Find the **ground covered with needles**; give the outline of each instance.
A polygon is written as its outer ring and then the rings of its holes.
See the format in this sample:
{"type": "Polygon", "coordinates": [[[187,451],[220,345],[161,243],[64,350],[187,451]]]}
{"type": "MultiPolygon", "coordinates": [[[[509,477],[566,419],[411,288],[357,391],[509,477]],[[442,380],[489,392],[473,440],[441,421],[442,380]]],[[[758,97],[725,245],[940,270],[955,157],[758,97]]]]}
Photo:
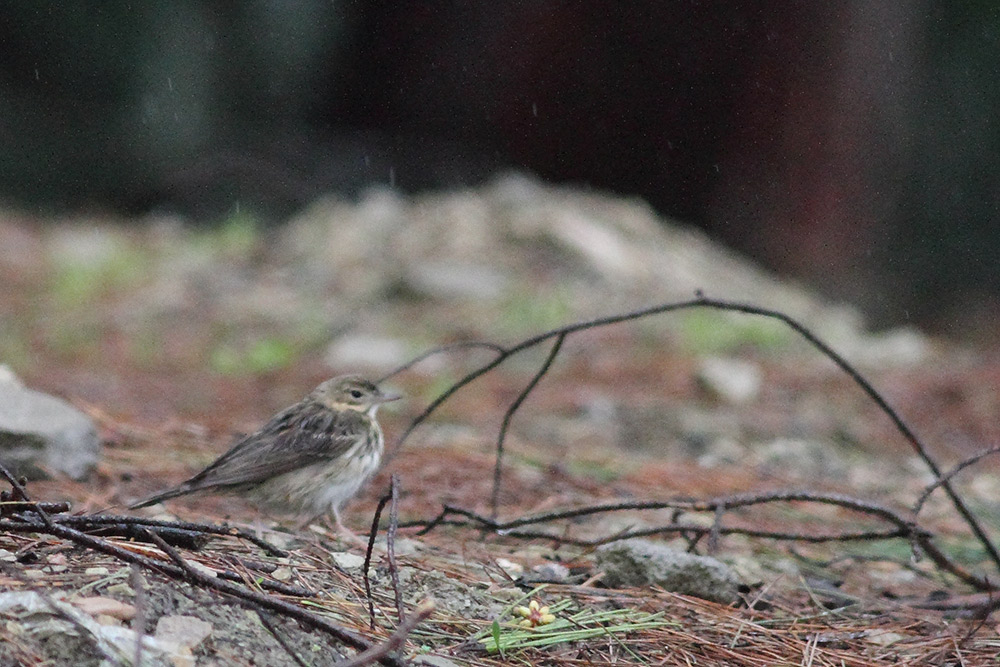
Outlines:
{"type": "MultiPolygon", "coordinates": [[[[213,536],[200,548],[173,549],[190,569],[182,581],[44,531],[0,531],[0,592],[32,595],[52,615],[50,632],[28,632],[30,613],[0,608],[0,664],[131,664],[134,643],[97,642],[89,624],[167,638],[172,623],[184,629],[172,655],[141,649],[143,664],[330,665],[357,653],[301,620],[203,585],[197,573],[292,605],[378,645],[428,598],[435,609],[409,631],[391,658],[433,665],[776,665],[988,665],[1000,656],[1000,628],[989,583],[1000,580],[997,565],[891,418],[840,368],[781,322],[696,306],[566,335],[548,371],[508,421],[497,501],[500,521],[602,504],[760,496],[792,489],[817,497],[850,497],[862,508],[813,501],[763,502],[718,511],[694,505],[597,513],[497,531],[458,515],[420,534],[446,505],[489,519],[498,439],[506,412],[542,367],[554,341],[523,352],[458,391],[410,432],[411,423],[456,381],[492,358],[490,349],[463,348],[432,356],[386,382],[408,398],[379,413],[393,457],[345,513],[345,521],[362,537],[396,475],[398,531],[387,540],[392,507],[385,505],[364,586],[365,549],[316,525],[299,532],[237,498],[208,496],[173,500],[136,516],[245,527],[282,550],[278,555],[237,536],[213,536]],[[741,577],[741,602],[726,606],[652,587],[616,589],[605,586],[593,543],[681,522],[693,528],[648,537],[723,560],[741,577]],[[884,507],[930,536],[950,567],[930,557],[914,537],[876,538],[892,525],[864,507],[884,507]],[[815,541],[810,537],[867,532],[870,539],[815,541]]],[[[0,224],[0,358],[29,386],[65,397],[95,420],[103,442],[102,458],[89,480],[31,480],[25,488],[32,501],[70,501],[73,514],[124,514],[127,503],[187,478],[225,450],[236,433],[248,432],[332,374],[355,371],[377,378],[433,347],[476,339],[510,347],[541,332],[596,317],[695,298],[695,293],[786,312],[841,354],[895,409],[943,472],[1000,443],[1000,353],[929,338],[912,329],[870,334],[856,313],[781,282],[687,230],[660,223],[643,205],[508,177],[480,189],[411,199],[376,190],[358,202],[322,201],[282,228],[266,228],[240,216],[207,230],[160,218],[129,227],[110,220],[37,221],[7,214],[0,224]]],[[[1000,535],[1000,472],[989,454],[947,479],[991,541],[1000,535]]],[[[115,546],[166,564],[177,563],[157,544],[102,536],[115,546]]]]}

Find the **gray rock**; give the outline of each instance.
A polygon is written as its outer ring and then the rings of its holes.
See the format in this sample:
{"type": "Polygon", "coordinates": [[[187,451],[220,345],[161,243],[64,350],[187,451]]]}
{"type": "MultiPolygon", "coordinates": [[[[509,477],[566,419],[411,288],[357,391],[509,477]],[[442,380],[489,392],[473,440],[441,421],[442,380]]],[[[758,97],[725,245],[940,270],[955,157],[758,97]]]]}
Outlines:
{"type": "Polygon", "coordinates": [[[754,447],[755,454],[763,468],[780,472],[784,475],[805,478],[842,478],[850,473],[851,466],[833,443],[795,438],[777,438],[769,442],[754,447]]]}
{"type": "Polygon", "coordinates": [[[478,264],[442,261],[431,263],[422,263],[412,268],[407,276],[407,286],[415,292],[431,298],[446,299],[462,298],[487,300],[499,298],[508,289],[510,282],[509,278],[496,268],[478,264]]]}
{"type": "Polygon", "coordinates": [[[600,547],[596,554],[598,567],[604,571],[603,583],[612,587],[635,587],[657,585],[668,591],[728,604],[738,601],[738,589],[739,581],[733,570],[715,558],[690,554],[659,543],[640,539],[631,539],[616,542],[600,547]]]}
{"type": "Polygon", "coordinates": [[[758,395],[762,381],[760,369],[757,364],[742,360],[717,357],[711,357],[702,360],[697,372],[697,379],[705,389],[718,398],[730,404],[742,404],[750,401],[758,395]]]}
{"type": "Polygon", "coordinates": [[[345,368],[358,368],[387,369],[401,365],[409,359],[409,350],[406,341],[369,334],[360,333],[342,336],[327,347],[324,359],[328,366],[338,369],[345,368]]]}
{"type": "Polygon", "coordinates": [[[412,664],[417,665],[422,665],[430,667],[459,667],[459,664],[443,656],[429,655],[413,657],[412,664]]]}
{"type": "Polygon", "coordinates": [[[99,456],[100,444],[95,426],[88,417],[61,399],[26,388],[15,379],[0,380],[0,461],[15,474],[34,479],[46,478],[44,469],[63,473],[74,479],[84,479],[93,468],[99,456]]]}
{"type": "MultiPolygon", "coordinates": [[[[132,664],[136,643],[141,640],[143,645],[143,666],[164,667],[178,664],[172,652],[150,636],[139,637],[133,630],[113,625],[102,625],[89,615],[80,611],[67,602],[32,591],[0,593],[0,612],[8,618],[6,631],[32,649],[45,656],[50,664],[99,664],[132,664]]],[[[5,654],[6,642],[0,644],[0,662],[10,665],[5,654]]]]}
{"type": "Polygon", "coordinates": [[[158,621],[155,630],[155,638],[164,645],[173,645],[189,649],[194,649],[211,635],[213,628],[212,624],[193,616],[181,615],[162,616],[158,621]]]}

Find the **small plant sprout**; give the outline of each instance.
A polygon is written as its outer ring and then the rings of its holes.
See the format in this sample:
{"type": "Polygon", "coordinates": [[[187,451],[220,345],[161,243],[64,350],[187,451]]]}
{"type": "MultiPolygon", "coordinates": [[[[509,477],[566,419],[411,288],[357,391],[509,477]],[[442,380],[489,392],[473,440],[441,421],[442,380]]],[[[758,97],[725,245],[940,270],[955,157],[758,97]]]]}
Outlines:
{"type": "Polygon", "coordinates": [[[521,606],[515,608],[514,613],[523,618],[518,623],[519,626],[525,628],[531,628],[552,623],[557,618],[549,610],[549,606],[541,606],[538,601],[533,599],[527,607],[521,606]]]}

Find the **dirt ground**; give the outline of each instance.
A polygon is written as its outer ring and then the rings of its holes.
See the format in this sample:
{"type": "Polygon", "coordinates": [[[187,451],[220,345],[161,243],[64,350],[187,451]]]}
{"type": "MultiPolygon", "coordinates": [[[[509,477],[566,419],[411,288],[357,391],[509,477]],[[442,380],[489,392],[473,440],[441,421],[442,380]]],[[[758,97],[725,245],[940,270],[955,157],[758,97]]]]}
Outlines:
{"type": "MultiPolygon", "coordinates": [[[[342,235],[310,256],[307,242],[323,226],[309,217],[282,230],[263,230],[238,219],[208,232],[151,223],[127,228],[110,221],[49,224],[8,216],[0,227],[5,249],[0,255],[0,356],[29,386],[65,397],[96,421],[103,444],[102,458],[89,480],[33,480],[27,487],[34,501],[71,501],[74,513],[120,513],[128,502],[184,480],[225,450],[235,434],[248,432],[332,374],[357,370],[376,378],[430,348],[459,341],[488,340],[509,346],[553,327],[675,299],[647,280],[642,290],[629,290],[588,251],[573,255],[551,238],[519,238],[485,256],[478,247],[452,265],[412,250],[408,269],[373,267],[363,242],[354,265],[333,253],[360,241],[342,235]]],[[[592,546],[562,542],[604,538],[681,519],[711,526],[713,512],[659,510],[611,512],[539,525],[552,539],[518,537],[461,525],[442,525],[423,536],[417,530],[448,504],[487,515],[503,414],[542,366],[548,345],[513,357],[454,395],[415,429],[344,514],[349,526],[365,535],[392,473],[399,479],[397,571],[404,614],[431,597],[437,609],[409,635],[398,654],[419,664],[644,665],[735,664],[893,665],[994,664],[1000,652],[997,618],[970,613],[990,599],[899,538],[817,542],[747,536],[738,531],[796,532],[804,536],[885,528],[873,515],[811,502],[769,503],[728,510],[721,525],[739,530],[694,544],[672,533],[654,538],[720,558],[740,573],[743,601],[726,606],[654,588],[603,588],[592,546]],[[555,622],[521,630],[515,609],[534,600],[554,611],[555,622]]],[[[886,414],[845,374],[791,331],[760,319],[698,308],[570,334],[548,372],[509,421],[499,498],[501,519],[623,501],[697,499],[798,489],[885,505],[905,517],[934,478],[886,414]],[[749,390],[732,389],[729,380],[749,377],[749,390]]],[[[38,592],[69,603],[103,626],[156,634],[159,618],[193,617],[209,624],[204,639],[169,658],[148,649],[143,664],[331,664],[354,651],[279,613],[267,614],[203,586],[144,570],[141,582],[121,560],[47,534],[0,532],[0,593],[38,592]],[[84,598],[117,599],[125,611],[96,613],[84,598]]],[[[209,496],[173,500],[141,515],[248,526],[289,552],[276,557],[237,537],[219,537],[183,556],[214,572],[235,571],[241,584],[279,597],[377,642],[388,638],[399,622],[385,541],[386,515],[370,568],[376,627],[370,627],[358,547],[317,526],[301,531],[238,498],[209,496]],[[262,580],[295,588],[299,595],[260,588],[262,580]]],[[[788,296],[789,307],[850,360],[902,417],[944,470],[1000,442],[1000,353],[927,338],[870,335],[818,301],[810,307],[788,296]]],[[[132,654],[108,655],[101,642],[55,613],[48,631],[32,630],[39,615],[0,609],[0,664],[131,664],[132,654]]],[[[455,381],[490,358],[489,350],[466,350],[436,355],[386,382],[407,399],[379,413],[391,452],[416,416],[455,381]]],[[[996,580],[998,569],[940,488],[931,494],[916,520],[957,567],[996,580]]],[[[954,488],[991,538],[1000,532],[1000,472],[989,456],[953,477],[954,488]]],[[[477,202],[468,193],[454,200],[359,204],[376,226],[403,205],[417,220],[460,207],[473,219],[477,202]]],[[[461,228],[446,236],[461,249],[461,228]]],[[[731,298],[714,285],[709,296],[731,298]]]]}

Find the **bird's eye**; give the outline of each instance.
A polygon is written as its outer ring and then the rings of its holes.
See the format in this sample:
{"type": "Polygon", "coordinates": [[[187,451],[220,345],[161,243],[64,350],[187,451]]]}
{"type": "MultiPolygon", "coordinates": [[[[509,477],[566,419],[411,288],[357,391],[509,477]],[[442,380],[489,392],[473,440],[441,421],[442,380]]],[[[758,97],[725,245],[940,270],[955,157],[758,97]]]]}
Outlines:
{"type": "Polygon", "coordinates": [[[358,389],[352,389],[350,392],[351,397],[355,399],[361,399],[364,395],[362,391],[358,389]]]}

